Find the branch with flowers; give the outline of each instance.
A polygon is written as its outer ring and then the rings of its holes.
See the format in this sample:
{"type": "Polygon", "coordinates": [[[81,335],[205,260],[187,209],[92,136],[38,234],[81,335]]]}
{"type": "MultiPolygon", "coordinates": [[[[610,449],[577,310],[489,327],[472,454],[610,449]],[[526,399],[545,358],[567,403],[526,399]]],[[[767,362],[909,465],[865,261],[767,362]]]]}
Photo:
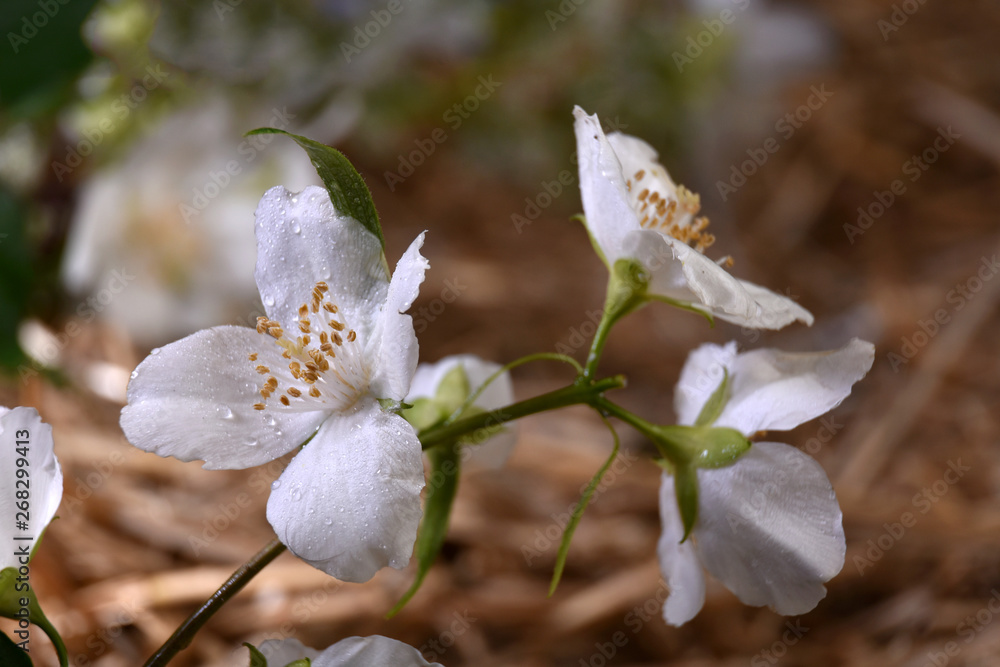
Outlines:
{"type": "MultiPolygon", "coordinates": [[[[605,306],[584,364],[562,354],[538,353],[501,366],[467,354],[421,365],[410,309],[429,266],[421,232],[389,271],[381,225],[369,192],[346,156],[306,138],[267,128],[253,131],[286,134],[305,150],[325,185],[293,193],[279,186],[266,191],[256,212],[257,262],[255,277],[265,311],[254,329],[230,326],[209,328],[152,352],[133,372],[120,422],[127,439],[139,449],[188,461],[201,460],[206,469],[244,469],[295,453],[273,486],[265,514],[277,537],[239,569],[145,664],[163,666],[188,645],[201,626],[284,549],[342,582],[366,582],[383,567],[404,568],[416,554],[415,582],[389,614],[395,613],[415,594],[443,545],[462,468],[500,468],[516,443],[515,420],[577,404],[592,407],[609,427],[614,445],[576,504],[561,543],[550,590],[557,587],[576,525],[619,449],[614,420],[635,429],[654,445],[661,472],[659,564],[670,591],[662,612],[667,623],[680,626],[698,614],[705,600],[705,569],[748,605],[767,606],[782,614],[801,614],[815,607],[844,563],[845,543],[841,512],[827,475],[813,459],[792,446],[756,437],[763,432],[789,430],[838,406],[873,364],[874,346],[855,338],[836,350],[806,354],[705,344],[690,353],[675,391],[676,425],[649,421],[612,400],[613,391],[626,385],[623,375],[599,375],[604,347],[614,327],[630,313],[657,302],[749,328],[778,329],[795,322],[811,325],[814,317],[791,299],[735,277],[704,253],[713,244],[696,195],[671,180],[652,147],[636,137],[602,131],[598,118],[574,110],[585,229],[609,273],[605,306]],[[566,386],[515,403],[509,372],[522,364],[557,361],[574,372],[566,386]]],[[[343,639],[320,653],[291,639],[249,647],[252,667],[365,664],[429,665],[417,650],[391,639],[377,637],[343,639]]],[[[61,478],[48,486],[55,503],[37,532],[52,518],[61,490],[61,478]]],[[[60,643],[35,601],[32,619],[60,643]]],[[[0,596],[0,611],[9,616],[14,609],[0,596]]]]}

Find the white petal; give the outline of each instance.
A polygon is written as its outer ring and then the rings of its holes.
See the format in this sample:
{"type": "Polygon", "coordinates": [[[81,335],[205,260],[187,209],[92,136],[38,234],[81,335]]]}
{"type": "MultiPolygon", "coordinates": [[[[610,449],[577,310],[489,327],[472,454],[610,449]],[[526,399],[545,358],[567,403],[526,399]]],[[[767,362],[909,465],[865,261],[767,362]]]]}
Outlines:
{"type": "MultiPolygon", "coordinates": [[[[757,304],[760,310],[757,319],[746,325],[754,328],[779,329],[795,321],[811,326],[814,321],[813,315],[807,310],[791,299],[748,281],[739,280],[740,284],[757,304]]],[[[740,324],[739,320],[728,320],[740,324]]]]}
{"type": "Polygon", "coordinates": [[[330,301],[339,307],[349,326],[357,331],[363,342],[368,339],[374,315],[385,301],[388,288],[388,277],[383,262],[380,242],[357,221],[336,212],[325,189],[311,185],[299,193],[293,193],[279,186],[266,191],[256,210],[257,260],[255,277],[267,315],[287,329],[293,329],[301,305],[310,301],[313,288],[319,280],[328,283],[330,301]]]}
{"type": "Polygon", "coordinates": [[[51,426],[42,422],[35,408],[17,407],[0,413],[0,470],[5,477],[0,487],[0,515],[4,518],[0,529],[0,538],[5,546],[0,552],[0,570],[22,565],[15,551],[23,545],[30,552],[41,533],[52,519],[61,501],[63,488],[63,476],[54,452],[51,426]],[[16,522],[24,519],[26,527],[19,530],[16,522]],[[16,497],[19,491],[28,493],[28,499],[16,497]],[[26,477],[18,477],[16,472],[22,469],[26,471],[26,477]],[[27,510],[20,509],[17,504],[27,501],[27,510]],[[15,538],[33,538],[30,540],[19,540],[15,538]],[[23,465],[17,465],[23,459],[23,465]]]}
{"type": "Polygon", "coordinates": [[[610,268],[616,260],[624,256],[622,246],[624,236],[631,230],[639,229],[639,222],[629,200],[621,165],[603,131],[596,115],[589,116],[579,107],[574,107],[574,113],[579,167],[581,196],[588,230],[610,268]]]}
{"type": "Polygon", "coordinates": [[[686,227],[692,222],[693,214],[683,206],[678,195],[678,188],[666,170],[659,162],[656,150],[646,142],[636,137],[615,132],[607,136],[608,140],[621,164],[625,181],[631,181],[631,188],[627,188],[631,204],[637,211],[641,209],[643,201],[638,198],[644,190],[648,192],[646,201],[656,193],[665,202],[676,202],[674,222],[679,227],[686,227]]]}
{"type": "Polygon", "coordinates": [[[841,511],[827,476],[817,462],[802,452],[785,444],[764,442],[756,444],[732,465],[724,468],[699,470],[699,517],[694,532],[700,557],[706,568],[745,604],[757,606],[768,605],[780,614],[795,615],[810,611],[827,593],[823,585],[843,568],[846,548],[841,511]]]}
{"type": "Polygon", "coordinates": [[[693,425],[707,401],[719,386],[728,371],[730,384],[733,380],[733,367],[737,352],[736,343],[731,341],[724,346],[704,344],[689,353],[675,389],[674,404],[678,425],[693,425]]]}
{"type": "Polygon", "coordinates": [[[296,638],[291,638],[282,640],[267,640],[261,643],[258,649],[268,661],[268,667],[284,667],[290,663],[305,658],[312,660],[314,665],[317,658],[321,655],[319,651],[306,646],[296,638]]]}
{"type": "Polygon", "coordinates": [[[411,316],[403,313],[410,308],[417,295],[429,264],[419,251],[425,239],[422,232],[411,244],[398,263],[389,286],[385,302],[377,316],[370,341],[366,342],[366,357],[372,360],[374,367],[370,390],[376,397],[402,400],[408,392],[418,359],[418,345],[411,316]]]}
{"type": "MultiPolygon", "coordinates": [[[[425,363],[418,366],[406,401],[410,402],[421,397],[433,397],[445,376],[460,364],[464,369],[472,392],[501,368],[499,364],[484,360],[475,355],[465,354],[448,356],[435,363],[425,363]]],[[[480,468],[499,468],[505,464],[516,444],[517,438],[514,424],[506,423],[500,431],[481,443],[467,447],[465,460],[480,468]]],[[[514,398],[510,374],[505,372],[495,379],[477,398],[474,405],[488,412],[511,404],[514,398]]]]}
{"type": "Polygon", "coordinates": [[[703,345],[689,355],[678,383],[674,400],[680,424],[693,424],[705,402],[722,380],[724,367],[729,372],[729,399],[714,426],[734,428],[748,435],[763,430],[788,430],[825,413],[839,405],[850,393],[852,385],[863,377],[874,361],[874,346],[866,341],[854,339],[841,349],[814,353],[789,353],[774,349],[760,349],[736,355],[736,344],[732,341],[724,347],[710,344],[703,345]]]}
{"type": "Polygon", "coordinates": [[[349,414],[334,414],[324,423],[315,437],[295,457],[280,477],[268,501],[267,517],[279,538],[297,556],[338,579],[353,582],[366,582],[381,568],[391,566],[398,569],[406,566],[411,555],[421,514],[420,493],[424,483],[421,446],[412,427],[399,416],[384,412],[374,400],[367,399],[349,414]]]}
{"type": "Polygon", "coordinates": [[[172,456],[184,461],[202,459],[206,469],[241,469],[266,463],[294,449],[315,432],[326,416],[323,412],[290,412],[270,407],[260,412],[252,407],[263,399],[259,393],[264,378],[254,370],[258,364],[276,369],[288,363],[279,356],[280,349],[271,338],[244,327],[224,326],[200,331],[153,352],[138,366],[128,386],[128,404],[121,412],[121,426],[128,440],[138,448],[164,456],[172,456]],[[253,363],[248,358],[253,351],[259,355],[253,363]]]}
{"type": "Polygon", "coordinates": [[[417,649],[399,641],[378,635],[366,637],[352,637],[342,640],[331,646],[312,662],[312,667],[373,667],[377,666],[408,667],[442,667],[439,663],[426,661],[417,649]]]}
{"type": "Polygon", "coordinates": [[[661,571],[670,589],[670,593],[664,604],[663,613],[664,619],[671,625],[680,626],[693,618],[702,609],[705,598],[705,580],[703,570],[691,539],[681,544],[683,533],[683,527],[676,499],[673,477],[663,473],[660,490],[660,510],[662,530],[658,545],[658,555],[661,571]]]}

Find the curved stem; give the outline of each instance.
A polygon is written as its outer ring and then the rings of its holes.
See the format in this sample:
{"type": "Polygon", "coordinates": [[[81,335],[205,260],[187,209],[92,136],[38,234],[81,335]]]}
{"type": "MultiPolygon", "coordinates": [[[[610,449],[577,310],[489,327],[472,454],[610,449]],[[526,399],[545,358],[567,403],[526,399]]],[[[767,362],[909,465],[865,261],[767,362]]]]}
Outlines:
{"type": "Polygon", "coordinates": [[[168,664],[171,659],[190,644],[194,636],[209,619],[230,599],[235,595],[258,573],[287,548],[275,538],[259,552],[235,571],[231,577],[197,610],[186,619],[163,645],[144,663],[144,667],[162,667],[168,664]]]}
{"type": "Polygon", "coordinates": [[[491,411],[434,427],[420,434],[420,440],[424,450],[445,442],[451,442],[466,434],[484,428],[493,428],[500,424],[533,414],[578,404],[586,404],[595,405],[605,391],[622,387],[626,384],[623,376],[615,376],[589,384],[575,384],[491,411]]]}
{"type": "Polygon", "coordinates": [[[609,416],[613,416],[634,428],[649,439],[666,458],[673,462],[683,461],[689,458],[688,453],[679,448],[670,440],[663,437],[662,430],[655,425],[641,418],[624,408],[602,397],[597,398],[593,404],[595,408],[609,416]]]}

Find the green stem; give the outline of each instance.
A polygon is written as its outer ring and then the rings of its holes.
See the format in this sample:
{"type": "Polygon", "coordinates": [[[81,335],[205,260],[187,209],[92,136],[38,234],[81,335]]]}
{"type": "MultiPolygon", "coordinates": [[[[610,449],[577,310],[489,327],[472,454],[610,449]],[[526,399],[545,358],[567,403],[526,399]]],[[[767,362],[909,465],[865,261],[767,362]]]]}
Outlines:
{"type": "Polygon", "coordinates": [[[595,408],[607,415],[615,417],[634,428],[649,439],[668,460],[675,463],[685,461],[690,458],[688,453],[670,441],[664,438],[661,429],[657,426],[641,418],[622,407],[602,397],[597,398],[593,404],[595,408]]]}
{"type": "Polygon", "coordinates": [[[618,260],[611,269],[608,284],[603,314],[594,337],[583,374],[584,379],[589,380],[594,377],[610,331],[614,324],[625,315],[640,307],[646,302],[645,291],[647,283],[644,271],[636,262],[629,260],[618,260]]]}
{"type": "Polygon", "coordinates": [[[168,664],[173,657],[188,646],[195,635],[207,621],[247,584],[258,573],[286,549],[284,545],[275,539],[233,573],[231,577],[197,610],[182,623],[169,639],[147,660],[143,667],[162,667],[168,664]]]}
{"type": "Polygon", "coordinates": [[[451,442],[468,433],[491,427],[537,413],[578,404],[586,404],[595,405],[604,392],[625,386],[625,379],[621,376],[615,376],[589,384],[575,384],[485,413],[461,419],[451,423],[434,427],[420,434],[421,445],[425,450],[442,443],[451,442]]]}
{"type": "Polygon", "coordinates": [[[558,361],[572,365],[578,374],[583,374],[583,369],[578,362],[569,356],[557,353],[536,353],[518,359],[503,366],[491,375],[474,391],[470,394],[461,407],[454,412],[444,423],[449,424],[453,422],[470,408],[489,385],[504,373],[524,364],[542,360],[558,361]]]}

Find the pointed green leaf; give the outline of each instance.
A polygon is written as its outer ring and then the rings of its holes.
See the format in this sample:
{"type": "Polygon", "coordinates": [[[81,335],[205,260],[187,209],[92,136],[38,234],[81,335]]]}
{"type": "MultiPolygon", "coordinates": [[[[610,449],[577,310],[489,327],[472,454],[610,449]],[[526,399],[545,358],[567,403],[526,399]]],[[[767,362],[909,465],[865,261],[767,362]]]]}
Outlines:
{"type": "Polygon", "coordinates": [[[620,439],[608,420],[604,418],[605,423],[611,431],[614,440],[614,444],[611,454],[587,485],[579,501],[572,510],[570,518],[564,530],[558,552],[548,595],[552,597],[561,579],[573,535],[582,516],[592,497],[594,492],[617,456],[620,448],[620,439]]]}
{"type": "Polygon", "coordinates": [[[28,654],[24,651],[10,638],[5,634],[0,631],[0,665],[7,667],[34,667],[28,654]]]}
{"type": "Polygon", "coordinates": [[[694,426],[698,427],[707,426],[711,426],[718,418],[721,414],[729,398],[729,386],[728,369],[724,369],[724,376],[719,385],[706,402],[699,414],[695,422],[694,426]]]}
{"type": "Polygon", "coordinates": [[[692,529],[697,519],[698,509],[698,485],[696,468],[689,465],[684,466],[675,466],[674,475],[676,497],[684,528],[684,532],[681,543],[687,540],[692,529]]]}
{"type": "Polygon", "coordinates": [[[290,137],[305,150],[329,193],[332,202],[336,210],[355,219],[378,238],[384,250],[385,242],[375,207],[370,192],[361,176],[346,157],[340,151],[310,139],[275,128],[259,128],[246,133],[247,136],[262,134],[282,134],[290,137]]]}
{"type": "Polygon", "coordinates": [[[419,589],[426,575],[441,549],[446,536],[452,506],[457,491],[460,465],[459,445],[453,444],[435,447],[427,451],[430,466],[424,512],[415,546],[415,552],[418,562],[416,577],[410,588],[385,617],[390,618],[400,611],[419,589]]]}
{"type": "Polygon", "coordinates": [[[258,649],[248,642],[244,642],[243,646],[247,647],[250,653],[250,660],[249,667],[268,667],[268,663],[266,658],[258,649]]]}

